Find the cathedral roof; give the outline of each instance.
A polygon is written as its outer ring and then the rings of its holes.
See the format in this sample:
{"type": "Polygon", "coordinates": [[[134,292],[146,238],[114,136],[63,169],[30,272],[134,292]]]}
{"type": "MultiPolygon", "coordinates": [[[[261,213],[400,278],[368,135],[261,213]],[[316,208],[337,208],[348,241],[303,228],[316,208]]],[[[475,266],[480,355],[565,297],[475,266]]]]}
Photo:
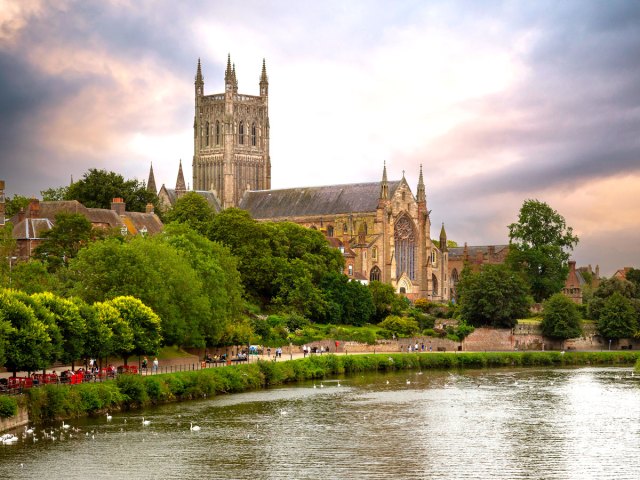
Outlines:
{"type": "MultiPolygon", "coordinates": [[[[249,212],[254,219],[262,219],[307,216],[373,212],[377,209],[380,197],[380,182],[372,182],[368,183],[362,183],[326,186],[296,188],[276,190],[246,191],[240,202],[239,207],[249,212]]],[[[403,180],[388,182],[390,192],[393,193],[403,180]]]]}
{"type": "MultiPolygon", "coordinates": [[[[203,197],[215,212],[219,212],[223,209],[215,193],[212,191],[194,190],[192,191],[203,197]]],[[[167,188],[163,185],[161,192],[165,193],[168,199],[171,206],[175,206],[176,202],[179,197],[175,189],[171,189],[167,188]]]]}

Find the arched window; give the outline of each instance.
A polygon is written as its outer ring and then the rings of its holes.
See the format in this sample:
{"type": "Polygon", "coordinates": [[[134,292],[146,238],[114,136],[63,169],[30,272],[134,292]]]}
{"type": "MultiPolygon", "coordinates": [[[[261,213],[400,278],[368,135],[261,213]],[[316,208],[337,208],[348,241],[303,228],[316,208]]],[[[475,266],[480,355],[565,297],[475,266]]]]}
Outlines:
{"type": "Polygon", "coordinates": [[[209,146],[210,136],[210,125],[208,121],[207,120],[205,128],[206,130],[205,139],[206,137],[205,144],[207,146],[209,146]]]}
{"type": "Polygon", "coordinates": [[[394,234],[395,244],[396,278],[400,278],[404,272],[411,280],[415,280],[415,265],[416,237],[415,230],[412,222],[405,214],[399,218],[395,225],[394,234]]]}
{"type": "Polygon", "coordinates": [[[378,266],[374,266],[371,270],[370,275],[370,281],[380,281],[381,277],[381,271],[378,266]]]}
{"type": "Polygon", "coordinates": [[[372,249],[372,258],[373,260],[377,260],[378,254],[378,250],[376,246],[375,245],[372,249]]]}
{"type": "Polygon", "coordinates": [[[251,145],[256,147],[257,143],[256,136],[257,138],[256,131],[256,127],[255,123],[253,123],[251,129],[251,145]]]}
{"type": "Polygon", "coordinates": [[[218,121],[216,121],[215,132],[215,139],[216,145],[220,145],[220,133],[221,135],[220,122],[218,121]]]}
{"type": "Polygon", "coordinates": [[[348,226],[346,222],[343,225],[343,233],[346,234],[348,233],[348,226]]]}
{"type": "Polygon", "coordinates": [[[459,276],[458,272],[456,268],[454,268],[451,274],[451,279],[454,285],[458,283],[459,277],[459,276]]]}
{"type": "Polygon", "coordinates": [[[327,236],[329,237],[333,237],[334,235],[334,227],[332,226],[328,226],[327,229],[327,236]]]}
{"type": "Polygon", "coordinates": [[[240,145],[244,145],[244,122],[240,122],[238,132],[238,142],[240,145]]]}
{"type": "Polygon", "coordinates": [[[436,276],[434,275],[436,274],[432,274],[432,296],[434,297],[439,296],[438,291],[438,281],[436,276]]]}

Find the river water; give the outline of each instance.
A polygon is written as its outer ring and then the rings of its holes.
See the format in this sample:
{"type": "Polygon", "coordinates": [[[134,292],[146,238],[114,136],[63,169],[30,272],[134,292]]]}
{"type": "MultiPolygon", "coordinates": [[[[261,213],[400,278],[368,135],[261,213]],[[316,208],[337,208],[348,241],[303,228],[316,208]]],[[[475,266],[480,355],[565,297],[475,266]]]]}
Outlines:
{"type": "Polygon", "coordinates": [[[577,369],[513,369],[366,374],[164,406],[135,412],[114,412],[111,422],[104,417],[69,421],[71,428],[63,430],[60,423],[46,427],[47,437],[37,428],[34,436],[27,435],[12,445],[0,445],[0,478],[69,479],[389,479],[640,479],[640,378],[625,368],[581,368],[577,369]],[[190,422],[202,429],[190,431],[190,422]],[[142,415],[151,424],[142,426],[142,415]]]}

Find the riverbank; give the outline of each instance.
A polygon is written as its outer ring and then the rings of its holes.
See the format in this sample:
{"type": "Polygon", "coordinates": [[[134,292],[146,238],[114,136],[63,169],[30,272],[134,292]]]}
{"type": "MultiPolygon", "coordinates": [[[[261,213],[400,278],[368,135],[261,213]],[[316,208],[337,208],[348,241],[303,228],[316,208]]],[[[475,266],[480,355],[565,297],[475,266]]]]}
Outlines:
{"type": "Polygon", "coordinates": [[[49,385],[27,391],[24,400],[30,423],[34,424],[124,409],[137,409],[149,405],[180,401],[259,389],[275,385],[367,371],[377,371],[381,372],[404,370],[486,368],[545,366],[549,367],[591,365],[634,365],[640,358],[640,352],[611,351],[607,352],[515,352],[411,353],[402,354],[318,355],[300,359],[280,361],[263,361],[247,364],[147,376],[135,375],[121,375],[114,381],[73,385],[49,385]]]}

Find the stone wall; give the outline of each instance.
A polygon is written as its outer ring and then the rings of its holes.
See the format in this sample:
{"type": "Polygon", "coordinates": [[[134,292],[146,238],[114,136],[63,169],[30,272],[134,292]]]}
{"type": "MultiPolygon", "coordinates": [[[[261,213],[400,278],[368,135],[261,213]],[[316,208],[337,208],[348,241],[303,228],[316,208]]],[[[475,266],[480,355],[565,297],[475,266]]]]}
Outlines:
{"type": "Polygon", "coordinates": [[[17,415],[9,418],[0,418],[0,432],[11,430],[21,427],[28,424],[29,420],[28,412],[26,408],[18,405],[18,410],[17,415]]]}

